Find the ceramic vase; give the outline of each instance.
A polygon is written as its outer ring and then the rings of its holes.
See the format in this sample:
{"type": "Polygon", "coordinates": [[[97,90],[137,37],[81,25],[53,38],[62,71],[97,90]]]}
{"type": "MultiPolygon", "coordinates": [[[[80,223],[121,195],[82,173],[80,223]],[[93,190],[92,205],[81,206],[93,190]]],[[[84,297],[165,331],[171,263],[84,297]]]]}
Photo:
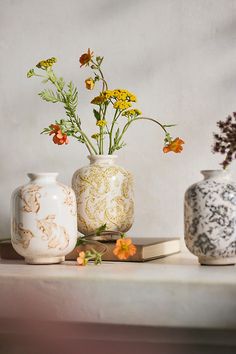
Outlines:
{"type": "Polygon", "coordinates": [[[117,156],[109,155],[93,155],[88,157],[90,161],[89,165],[78,170],[73,174],[72,185],[76,195],[78,220],[78,229],[82,234],[87,235],[96,231],[101,226],[106,224],[108,231],[116,231],[127,232],[131,227],[133,222],[134,214],[133,183],[132,175],[125,169],[115,164],[117,156]]]}
{"type": "Polygon", "coordinates": [[[221,170],[207,170],[202,172],[204,179],[193,185],[186,191],[185,198],[185,242],[187,247],[193,254],[197,256],[200,264],[205,265],[223,265],[236,263],[236,184],[232,181],[228,172],[221,170]]]}
{"type": "Polygon", "coordinates": [[[72,251],[76,245],[77,237],[77,226],[76,203],[75,196],[73,190],[69,187],[56,181],[57,173],[29,173],[30,182],[16,189],[12,194],[11,209],[12,213],[11,220],[11,239],[13,247],[19,254],[25,258],[26,263],[35,264],[42,264],[59,263],[65,260],[65,255],[72,251]]]}

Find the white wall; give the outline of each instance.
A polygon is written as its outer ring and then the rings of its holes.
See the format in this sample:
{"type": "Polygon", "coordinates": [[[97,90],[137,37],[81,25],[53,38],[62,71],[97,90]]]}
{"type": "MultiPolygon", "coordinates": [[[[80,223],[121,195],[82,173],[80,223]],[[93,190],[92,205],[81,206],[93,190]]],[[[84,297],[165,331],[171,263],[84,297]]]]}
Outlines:
{"type": "Polygon", "coordinates": [[[119,152],[119,163],[130,169],[136,177],[136,220],[130,235],[173,236],[183,234],[183,194],[187,187],[200,178],[199,169],[217,168],[222,157],[211,154],[212,136],[216,122],[235,110],[236,86],[235,47],[236,33],[236,0],[80,0],[0,0],[0,116],[1,122],[0,155],[1,159],[0,180],[0,237],[7,237],[9,233],[9,201],[12,190],[26,181],[26,172],[31,171],[60,171],[60,181],[69,184],[73,171],[87,163],[85,148],[74,141],[66,147],[53,145],[47,136],[40,136],[39,131],[55,119],[63,117],[63,110],[58,106],[41,101],[37,94],[42,88],[39,80],[26,78],[26,72],[41,59],[56,56],[59,60],[56,68],[67,80],[73,79],[80,89],[80,114],[90,134],[94,131],[94,123],[89,102],[94,94],[84,90],[83,83],[89,72],[79,67],[78,57],[90,46],[97,54],[105,56],[104,70],[113,88],[123,87],[135,92],[139,98],[138,106],[146,115],[159,118],[164,122],[179,124],[173,131],[173,135],[180,135],[186,141],[185,152],[179,155],[165,155],[161,152],[163,136],[160,130],[147,122],[140,122],[129,131],[126,138],[128,146],[119,152]]]}

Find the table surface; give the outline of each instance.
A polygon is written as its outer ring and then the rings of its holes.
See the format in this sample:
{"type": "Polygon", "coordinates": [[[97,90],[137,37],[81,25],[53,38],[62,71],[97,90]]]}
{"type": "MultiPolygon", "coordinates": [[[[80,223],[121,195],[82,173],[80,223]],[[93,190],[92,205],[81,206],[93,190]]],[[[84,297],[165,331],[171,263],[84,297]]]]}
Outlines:
{"type": "Polygon", "coordinates": [[[59,265],[28,265],[21,261],[0,260],[0,317],[5,319],[28,318],[85,323],[140,325],[167,327],[214,328],[225,328],[232,329],[236,328],[236,266],[200,266],[195,257],[188,253],[182,253],[146,263],[106,262],[98,266],[90,264],[85,267],[80,267],[74,262],[65,262],[59,265]]]}

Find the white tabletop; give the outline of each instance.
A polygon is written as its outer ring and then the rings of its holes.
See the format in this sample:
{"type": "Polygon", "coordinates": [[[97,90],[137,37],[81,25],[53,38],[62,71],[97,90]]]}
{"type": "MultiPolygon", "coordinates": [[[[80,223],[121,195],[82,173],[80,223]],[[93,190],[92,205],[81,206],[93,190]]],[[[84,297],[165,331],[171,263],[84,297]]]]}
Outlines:
{"type": "Polygon", "coordinates": [[[81,323],[88,323],[142,325],[166,327],[219,328],[236,329],[236,266],[221,266],[211,267],[198,265],[197,259],[188,253],[184,253],[150,262],[140,263],[105,262],[99,266],[89,265],[85,267],[80,267],[74,262],[68,262],[58,265],[27,265],[22,261],[0,261],[0,316],[5,319],[22,318],[31,318],[43,320],[69,321],[81,323]]]}

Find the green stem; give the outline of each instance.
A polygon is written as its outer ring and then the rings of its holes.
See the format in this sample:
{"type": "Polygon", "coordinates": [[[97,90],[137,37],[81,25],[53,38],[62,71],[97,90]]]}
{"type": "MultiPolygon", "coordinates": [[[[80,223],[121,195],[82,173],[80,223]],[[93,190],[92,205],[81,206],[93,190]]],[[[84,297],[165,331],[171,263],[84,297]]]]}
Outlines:
{"type": "MultiPolygon", "coordinates": [[[[63,91],[60,87],[57,82],[57,78],[53,71],[51,70],[48,74],[49,79],[55,86],[58,92],[62,94],[64,101],[65,106],[70,110],[70,114],[73,118],[79,130],[79,133],[84,137],[85,141],[84,141],[87,148],[91,156],[92,154],[92,150],[96,155],[97,153],[97,151],[90,140],[84,132],[82,131],[80,122],[69,105],[67,97],[63,91]]],[[[73,120],[72,123],[73,124],[74,124],[73,120]]]]}
{"type": "Polygon", "coordinates": [[[164,130],[165,134],[168,134],[167,129],[166,131],[165,126],[158,121],[152,118],[146,117],[138,117],[134,118],[127,123],[126,123],[118,140],[117,141],[117,145],[119,144],[123,136],[131,124],[133,122],[139,120],[148,120],[153,122],[157,124],[164,130]]]}
{"type": "Polygon", "coordinates": [[[112,154],[112,137],[114,126],[120,114],[119,113],[117,117],[118,109],[116,109],[112,123],[109,135],[109,149],[108,154],[112,154]]]}

